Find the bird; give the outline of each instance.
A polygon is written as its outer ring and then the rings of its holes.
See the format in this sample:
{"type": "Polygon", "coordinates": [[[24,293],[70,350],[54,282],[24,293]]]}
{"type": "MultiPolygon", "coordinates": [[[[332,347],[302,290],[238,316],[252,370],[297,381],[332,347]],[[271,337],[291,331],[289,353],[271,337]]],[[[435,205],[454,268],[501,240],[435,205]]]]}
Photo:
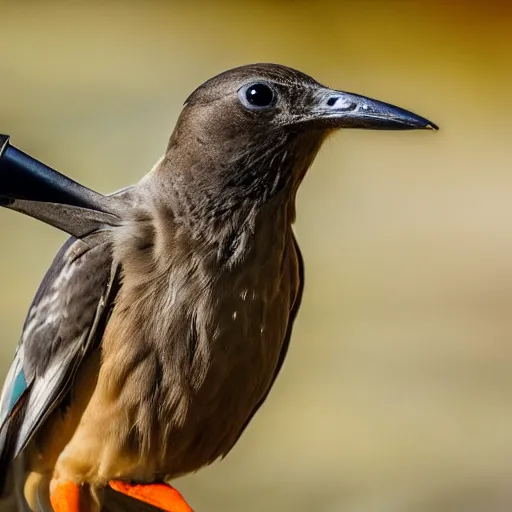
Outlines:
{"type": "Polygon", "coordinates": [[[192,510],[182,495],[168,481],[200,469],[229,453],[267,397],[285,360],[304,288],[304,263],[294,231],[297,190],[326,137],[339,129],[438,130],[435,124],[409,111],[368,97],[326,87],[304,73],[282,65],[263,63],[232,68],[202,83],[186,100],[163,156],[138,183],[109,195],[100,194],[51,169],[11,145],[7,136],[0,138],[0,205],[40,220],[68,233],[70,238],[59,251],[44,278],[29,309],[15,356],[4,384],[0,402],[0,477],[3,499],[11,499],[19,511],[94,512],[104,506],[104,496],[113,490],[136,501],[169,512],[187,512],[192,510]]]}

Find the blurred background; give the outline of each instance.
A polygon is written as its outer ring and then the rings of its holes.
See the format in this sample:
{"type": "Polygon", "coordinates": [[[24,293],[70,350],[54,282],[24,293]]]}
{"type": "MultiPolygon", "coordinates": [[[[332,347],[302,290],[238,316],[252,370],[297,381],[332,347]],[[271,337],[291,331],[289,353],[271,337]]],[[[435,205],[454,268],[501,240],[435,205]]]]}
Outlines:
{"type": "MultiPolygon", "coordinates": [[[[220,71],[249,62],[272,61],[296,67],[329,86],[367,95],[413,110],[440,125],[441,132],[403,133],[348,131],[330,137],[306,179],[299,196],[296,228],[306,261],[307,285],[288,360],[270,398],[227,459],[176,483],[198,512],[258,511],[381,512],[503,512],[512,510],[512,69],[512,3],[504,1],[407,0],[265,1],[8,1],[0,0],[0,132],[11,134],[13,144],[89,186],[106,193],[137,181],[161,155],[184,100],[195,86],[220,71]]],[[[65,235],[32,220],[5,210],[0,211],[0,333],[0,374],[6,375],[32,295],[65,235]]]]}

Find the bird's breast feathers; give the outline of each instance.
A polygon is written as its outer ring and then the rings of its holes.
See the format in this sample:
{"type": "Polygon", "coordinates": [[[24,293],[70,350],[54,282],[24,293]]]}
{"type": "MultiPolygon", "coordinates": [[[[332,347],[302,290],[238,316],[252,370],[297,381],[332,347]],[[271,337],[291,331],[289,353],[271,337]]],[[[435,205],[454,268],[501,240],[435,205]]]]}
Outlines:
{"type": "Polygon", "coordinates": [[[290,320],[290,312],[298,287],[297,263],[294,245],[290,243],[277,251],[276,257],[260,261],[254,260],[248,267],[237,269],[219,269],[212,278],[203,262],[185,259],[170,265],[164,273],[157,272],[147,275],[145,281],[129,273],[133,266],[124,264],[123,284],[105,332],[102,345],[103,361],[98,382],[103,395],[117,402],[116,406],[137,432],[139,451],[151,450],[157,436],[163,471],[170,474],[188,472],[210,462],[229,451],[273,381],[290,320]]]}

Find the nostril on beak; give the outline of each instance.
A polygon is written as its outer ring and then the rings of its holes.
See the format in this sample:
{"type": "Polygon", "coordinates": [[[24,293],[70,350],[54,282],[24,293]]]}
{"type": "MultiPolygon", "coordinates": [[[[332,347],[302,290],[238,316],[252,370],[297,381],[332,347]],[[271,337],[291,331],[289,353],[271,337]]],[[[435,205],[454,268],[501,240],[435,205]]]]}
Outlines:
{"type": "Polygon", "coordinates": [[[340,111],[354,111],[357,107],[357,103],[351,101],[343,98],[342,96],[331,96],[327,101],[327,105],[330,107],[334,107],[340,111]]]}
{"type": "Polygon", "coordinates": [[[352,102],[346,102],[341,106],[339,108],[340,110],[345,111],[352,111],[356,110],[357,106],[357,104],[352,102]]]}

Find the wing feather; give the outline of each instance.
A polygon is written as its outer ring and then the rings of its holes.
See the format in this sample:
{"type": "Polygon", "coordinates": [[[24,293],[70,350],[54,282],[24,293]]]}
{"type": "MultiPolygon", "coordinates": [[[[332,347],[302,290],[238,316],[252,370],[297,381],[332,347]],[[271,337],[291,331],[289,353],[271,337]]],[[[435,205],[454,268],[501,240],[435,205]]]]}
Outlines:
{"type": "Polygon", "coordinates": [[[92,235],[81,240],[71,238],[60,250],[43,280],[35,297],[26,320],[19,346],[5,382],[0,403],[0,481],[8,462],[19,454],[51,413],[60,403],[69,390],[73,378],[85,355],[101,341],[102,322],[116,292],[117,271],[113,264],[110,245],[101,237],[92,235]]]}

